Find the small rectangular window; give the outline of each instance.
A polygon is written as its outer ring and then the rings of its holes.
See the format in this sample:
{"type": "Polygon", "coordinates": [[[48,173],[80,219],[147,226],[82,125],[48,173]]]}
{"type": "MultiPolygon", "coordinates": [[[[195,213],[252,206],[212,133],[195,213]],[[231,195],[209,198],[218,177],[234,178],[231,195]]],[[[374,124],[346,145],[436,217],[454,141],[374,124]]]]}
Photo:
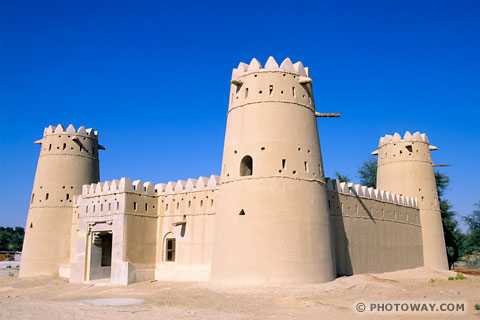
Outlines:
{"type": "Polygon", "coordinates": [[[306,172],[308,172],[308,168],[307,161],[305,161],[304,164],[304,168],[306,172]]]}
{"type": "Polygon", "coordinates": [[[88,213],[88,206],[86,206],[86,213],[88,213]]]}
{"type": "Polygon", "coordinates": [[[145,203],[145,211],[148,212],[148,205],[149,204],[145,203]]]}
{"type": "Polygon", "coordinates": [[[108,211],[111,211],[111,203],[108,203],[108,211]]]}
{"type": "Polygon", "coordinates": [[[166,239],[166,261],[175,261],[175,250],[176,242],[174,238],[169,238],[171,239],[166,239]]]}
{"type": "Polygon", "coordinates": [[[46,193],[45,200],[48,200],[49,196],[49,193],[46,193]]]}
{"type": "Polygon", "coordinates": [[[32,193],[31,199],[31,203],[33,203],[34,199],[34,193],[32,193]]]}
{"type": "Polygon", "coordinates": [[[66,200],[69,200],[69,194],[67,192],[66,196],[66,200]]]}
{"type": "Polygon", "coordinates": [[[117,212],[119,209],[119,202],[117,202],[117,212]]]}
{"type": "Polygon", "coordinates": [[[133,208],[136,212],[137,208],[137,203],[135,202],[133,202],[133,208]]]}
{"type": "Polygon", "coordinates": [[[103,212],[103,204],[101,204],[100,211],[101,212],[103,212]]]}
{"type": "Polygon", "coordinates": [[[285,169],[286,165],[286,159],[282,159],[282,169],[285,169]]]}

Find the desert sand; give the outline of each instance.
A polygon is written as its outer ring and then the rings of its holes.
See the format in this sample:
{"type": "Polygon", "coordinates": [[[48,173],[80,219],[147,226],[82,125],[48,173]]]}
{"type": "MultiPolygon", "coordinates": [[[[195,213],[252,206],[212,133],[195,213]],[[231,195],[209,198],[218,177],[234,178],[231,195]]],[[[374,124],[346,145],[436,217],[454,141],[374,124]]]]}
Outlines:
{"type": "Polygon", "coordinates": [[[15,266],[8,270],[3,266],[0,271],[0,319],[192,319],[350,319],[354,318],[375,319],[453,319],[480,319],[480,312],[474,309],[475,304],[480,304],[480,276],[470,276],[465,280],[448,280],[448,276],[456,276],[455,272],[422,268],[379,274],[365,274],[339,278],[332,282],[319,284],[294,285],[228,286],[202,282],[180,283],[159,281],[139,283],[128,286],[113,286],[102,283],[74,284],[60,278],[37,277],[31,278],[17,278],[18,271],[15,266]],[[364,302],[367,306],[372,302],[428,302],[466,303],[465,312],[443,313],[434,312],[422,313],[375,313],[359,312],[355,309],[357,302],[364,302]]]}

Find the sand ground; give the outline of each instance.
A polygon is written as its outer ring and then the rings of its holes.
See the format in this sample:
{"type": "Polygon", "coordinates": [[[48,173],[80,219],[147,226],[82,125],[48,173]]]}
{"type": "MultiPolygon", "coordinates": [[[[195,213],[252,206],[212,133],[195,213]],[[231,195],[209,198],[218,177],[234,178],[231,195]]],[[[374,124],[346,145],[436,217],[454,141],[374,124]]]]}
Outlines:
{"type": "Polygon", "coordinates": [[[480,276],[468,276],[467,280],[447,280],[449,276],[455,276],[454,272],[433,270],[424,268],[379,274],[367,274],[339,278],[331,283],[300,285],[231,286],[223,286],[210,283],[180,283],[156,281],[140,283],[127,286],[113,286],[101,284],[74,284],[60,278],[37,277],[18,279],[16,268],[6,269],[2,267],[0,271],[0,319],[7,319],[207,319],[350,319],[354,318],[373,319],[480,319],[480,311],[475,311],[474,304],[480,304],[480,276]],[[412,303],[427,302],[436,302],[466,303],[465,312],[445,313],[434,312],[422,313],[375,313],[359,312],[354,308],[358,302],[365,302],[368,309],[370,302],[404,302],[412,303]],[[110,299],[112,298],[129,298],[140,299],[141,304],[108,306],[91,304],[98,299],[110,299]]]}

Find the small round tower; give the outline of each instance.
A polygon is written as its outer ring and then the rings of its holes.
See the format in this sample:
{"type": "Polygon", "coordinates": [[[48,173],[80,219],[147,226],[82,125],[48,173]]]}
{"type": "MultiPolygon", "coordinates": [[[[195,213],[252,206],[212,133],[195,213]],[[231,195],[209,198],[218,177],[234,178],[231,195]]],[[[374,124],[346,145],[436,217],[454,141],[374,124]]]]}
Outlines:
{"type": "Polygon", "coordinates": [[[430,150],[438,149],[434,146],[430,145],[426,134],[421,134],[417,132],[412,135],[407,131],[403,138],[397,133],[380,138],[378,150],[371,154],[378,155],[377,184],[378,189],[417,198],[420,211],[420,219],[422,230],[424,261],[424,266],[439,269],[448,269],[446,250],[438,196],[430,150]]]}
{"type": "Polygon", "coordinates": [[[233,69],[222,166],[217,208],[211,277],[212,281],[228,283],[309,283],[331,281],[335,276],[331,245],[329,215],[327,197],[311,81],[308,70],[299,62],[292,64],[288,58],[279,66],[271,56],[264,67],[254,58],[250,64],[240,63],[237,69],[233,69]]]}
{"type": "Polygon", "coordinates": [[[82,125],[77,132],[71,124],[66,130],[59,124],[56,128],[52,126],[45,128],[43,138],[35,142],[41,146],[30,204],[25,233],[20,270],[20,277],[24,277],[40,275],[58,275],[60,267],[69,265],[72,216],[72,207],[73,196],[82,193],[82,185],[99,182],[99,165],[98,150],[104,148],[98,144],[98,134],[92,129],[85,129],[82,125]]]}

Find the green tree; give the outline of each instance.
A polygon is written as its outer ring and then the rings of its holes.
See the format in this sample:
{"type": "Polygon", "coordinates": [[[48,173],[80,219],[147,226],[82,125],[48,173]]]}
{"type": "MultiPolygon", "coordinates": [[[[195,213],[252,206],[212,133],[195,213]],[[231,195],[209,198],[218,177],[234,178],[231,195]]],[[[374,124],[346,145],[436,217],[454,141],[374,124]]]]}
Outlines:
{"type": "Polygon", "coordinates": [[[474,204],[474,211],[469,215],[463,218],[468,226],[468,231],[465,236],[464,247],[464,252],[467,256],[476,252],[480,252],[480,200],[474,204]]]}
{"type": "Polygon", "coordinates": [[[336,171],[335,174],[336,177],[335,178],[339,180],[341,182],[349,182],[350,180],[348,176],[344,175],[343,176],[340,172],[336,171]]]}
{"type": "Polygon", "coordinates": [[[456,213],[452,210],[452,206],[448,200],[444,199],[444,194],[450,182],[450,178],[446,175],[438,171],[435,171],[435,177],[436,183],[443,228],[449,268],[451,268],[461,255],[462,247],[464,240],[464,235],[460,231],[458,227],[458,222],[455,218],[456,213]]]}
{"type": "Polygon", "coordinates": [[[20,251],[22,250],[24,235],[24,228],[18,226],[14,228],[10,227],[0,227],[0,251],[20,251]]]}
{"type": "Polygon", "coordinates": [[[377,168],[377,159],[373,157],[368,160],[363,162],[363,163],[359,169],[358,168],[358,173],[360,177],[360,184],[363,185],[368,186],[366,187],[376,188],[377,168]]]}

